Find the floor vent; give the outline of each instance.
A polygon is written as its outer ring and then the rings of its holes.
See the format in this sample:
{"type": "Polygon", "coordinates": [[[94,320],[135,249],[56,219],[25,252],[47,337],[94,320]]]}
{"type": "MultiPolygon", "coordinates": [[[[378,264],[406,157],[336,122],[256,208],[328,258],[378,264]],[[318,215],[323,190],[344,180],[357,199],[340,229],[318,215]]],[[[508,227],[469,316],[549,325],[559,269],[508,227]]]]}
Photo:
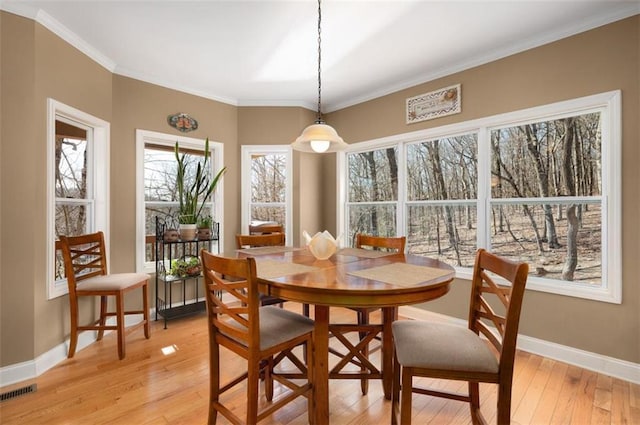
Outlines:
{"type": "Polygon", "coordinates": [[[28,386],[20,388],[4,393],[0,394],[0,402],[6,401],[20,396],[34,392],[38,389],[36,383],[28,386]]]}

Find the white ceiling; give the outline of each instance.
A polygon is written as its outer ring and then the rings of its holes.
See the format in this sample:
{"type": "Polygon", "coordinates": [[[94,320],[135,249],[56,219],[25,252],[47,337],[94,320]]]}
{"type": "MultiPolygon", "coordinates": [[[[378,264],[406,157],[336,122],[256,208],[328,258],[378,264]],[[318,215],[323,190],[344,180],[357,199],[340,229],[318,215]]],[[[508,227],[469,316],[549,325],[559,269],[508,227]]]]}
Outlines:
{"type": "MultiPolygon", "coordinates": [[[[172,0],[122,1],[67,0],[63,1],[0,0],[0,7],[7,11],[35,19],[97,61],[112,72],[236,105],[303,106],[315,111],[317,103],[317,2],[313,0],[197,1],[172,0]]],[[[322,105],[326,113],[484,63],[639,13],[640,1],[590,0],[433,1],[405,0],[324,0],[322,4],[322,105]]]]}

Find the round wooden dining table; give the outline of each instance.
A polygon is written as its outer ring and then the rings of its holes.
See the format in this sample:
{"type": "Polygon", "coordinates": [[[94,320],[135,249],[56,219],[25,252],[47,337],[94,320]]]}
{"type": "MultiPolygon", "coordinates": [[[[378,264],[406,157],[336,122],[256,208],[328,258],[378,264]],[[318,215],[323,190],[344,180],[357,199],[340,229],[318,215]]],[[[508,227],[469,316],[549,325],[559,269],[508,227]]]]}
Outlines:
{"type": "MultiPolygon", "coordinates": [[[[390,400],[392,382],[393,346],[391,323],[397,319],[397,310],[399,306],[421,303],[441,297],[449,291],[455,272],[452,267],[438,260],[416,255],[391,253],[351,248],[342,249],[327,260],[318,260],[306,248],[288,247],[258,247],[238,250],[232,255],[239,258],[251,256],[256,259],[258,279],[261,292],[271,296],[314,306],[315,331],[314,336],[315,361],[314,372],[316,424],[329,424],[329,379],[356,379],[362,376],[331,371],[329,365],[329,335],[343,331],[348,324],[336,324],[330,322],[330,307],[382,308],[382,322],[378,325],[382,340],[381,369],[379,373],[372,365],[368,378],[382,378],[385,397],[390,400]]],[[[356,353],[361,364],[369,361],[360,354],[356,353]]]]}

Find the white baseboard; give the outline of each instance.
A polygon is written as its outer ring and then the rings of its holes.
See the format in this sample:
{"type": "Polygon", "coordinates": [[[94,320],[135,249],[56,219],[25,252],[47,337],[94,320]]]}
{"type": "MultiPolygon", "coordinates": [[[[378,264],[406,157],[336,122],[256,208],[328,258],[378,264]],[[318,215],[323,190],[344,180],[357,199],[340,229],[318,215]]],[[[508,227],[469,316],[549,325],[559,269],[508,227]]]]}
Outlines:
{"type": "MultiPolygon", "coordinates": [[[[640,384],[640,364],[630,362],[543,340],[523,335],[519,335],[517,343],[517,349],[556,360],[637,384],[640,384]]],[[[467,321],[413,307],[400,307],[400,314],[406,318],[444,322],[467,327],[467,321]]]]}
{"type": "MultiPolygon", "coordinates": [[[[640,364],[630,362],[589,352],[527,336],[521,335],[518,339],[518,349],[560,361],[640,385],[640,364]]],[[[69,343],[68,339],[62,343],[32,360],[0,368],[0,387],[35,378],[66,359],[69,343]]],[[[466,326],[467,321],[413,307],[400,307],[400,314],[405,317],[416,319],[437,321],[466,326]]],[[[83,332],[79,335],[78,352],[95,341],[96,336],[94,332],[83,332]]],[[[132,318],[127,319],[127,326],[141,321],[141,317],[137,318],[132,318]]],[[[150,317],[154,317],[152,311],[150,317]]]]}
{"type": "MultiPolygon", "coordinates": [[[[2,387],[26,380],[36,378],[48,370],[66,359],[69,346],[69,339],[66,339],[63,343],[59,344],[36,358],[36,359],[0,368],[0,387],[2,387]]],[[[89,331],[79,333],[76,353],[85,348],[97,340],[97,332],[89,331]]],[[[125,317],[125,326],[130,326],[142,321],[142,314],[138,315],[130,315],[125,317]]],[[[115,318],[111,318],[106,321],[111,325],[115,325],[115,318]]],[[[109,333],[114,331],[106,331],[105,335],[109,333]]]]}

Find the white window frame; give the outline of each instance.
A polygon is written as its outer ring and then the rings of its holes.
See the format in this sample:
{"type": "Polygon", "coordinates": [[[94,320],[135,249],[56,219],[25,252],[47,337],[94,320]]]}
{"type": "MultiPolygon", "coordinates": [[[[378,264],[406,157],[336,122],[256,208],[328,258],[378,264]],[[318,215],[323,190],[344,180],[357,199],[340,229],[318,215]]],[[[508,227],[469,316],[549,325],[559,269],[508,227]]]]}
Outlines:
{"type": "Polygon", "coordinates": [[[250,184],[251,180],[251,159],[252,155],[265,154],[263,155],[276,154],[280,154],[285,155],[286,172],[285,187],[285,237],[287,241],[292,241],[293,235],[293,203],[292,199],[293,187],[293,157],[290,145],[241,145],[241,229],[248,229],[251,219],[251,188],[250,184]]]}
{"type": "MultiPolygon", "coordinates": [[[[173,148],[177,141],[181,148],[185,148],[202,151],[205,146],[205,139],[200,139],[139,129],[136,129],[136,268],[137,272],[156,273],[155,262],[145,262],[145,245],[146,241],[145,228],[145,204],[144,181],[144,150],[147,143],[167,146],[173,148]]],[[[224,184],[218,184],[211,201],[211,209],[214,219],[220,223],[224,223],[222,199],[224,199],[224,184]]],[[[222,170],[224,159],[224,147],[222,143],[209,140],[209,147],[213,160],[211,164],[214,170],[222,170]]],[[[219,230],[218,246],[224,246],[222,224],[219,230]]]]}
{"type": "MultiPolygon", "coordinates": [[[[601,111],[602,129],[602,193],[601,197],[602,215],[602,285],[596,288],[576,282],[546,279],[529,275],[527,288],[531,290],[620,304],[622,300],[621,183],[621,92],[617,90],[460,123],[352,144],[345,151],[339,152],[337,158],[338,204],[338,233],[345,233],[348,224],[347,197],[348,172],[346,159],[348,153],[367,151],[395,145],[401,145],[423,139],[432,139],[473,132],[478,133],[478,174],[479,178],[477,206],[478,232],[478,247],[490,248],[490,229],[487,217],[491,206],[490,189],[490,132],[493,128],[546,119],[563,115],[576,115],[596,110],[601,111]]],[[[406,234],[406,223],[405,210],[399,207],[406,203],[406,195],[399,190],[398,212],[400,224],[397,228],[406,234]]],[[[472,268],[456,268],[457,278],[472,279],[472,268]]],[[[404,169],[399,174],[399,187],[406,188],[404,168],[406,160],[402,156],[399,160],[404,169]]]]}
{"type": "Polygon", "coordinates": [[[56,205],[55,186],[55,160],[56,138],[55,123],[57,119],[91,129],[87,147],[89,151],[88,172],[88,189],[92,214],[87,217],[87,231],[92,232],[100,230],[104,232],[108,257],[109,235],[109,178],[110,150],[110,123],[48,97],[47,102],[47,163],[46,167],[47,179],[47,242],[46,269],[47,299],[53,299],[69,293],[66,279],[56,280],[54,275],[55,261],[55,209],[56,205]]]}

